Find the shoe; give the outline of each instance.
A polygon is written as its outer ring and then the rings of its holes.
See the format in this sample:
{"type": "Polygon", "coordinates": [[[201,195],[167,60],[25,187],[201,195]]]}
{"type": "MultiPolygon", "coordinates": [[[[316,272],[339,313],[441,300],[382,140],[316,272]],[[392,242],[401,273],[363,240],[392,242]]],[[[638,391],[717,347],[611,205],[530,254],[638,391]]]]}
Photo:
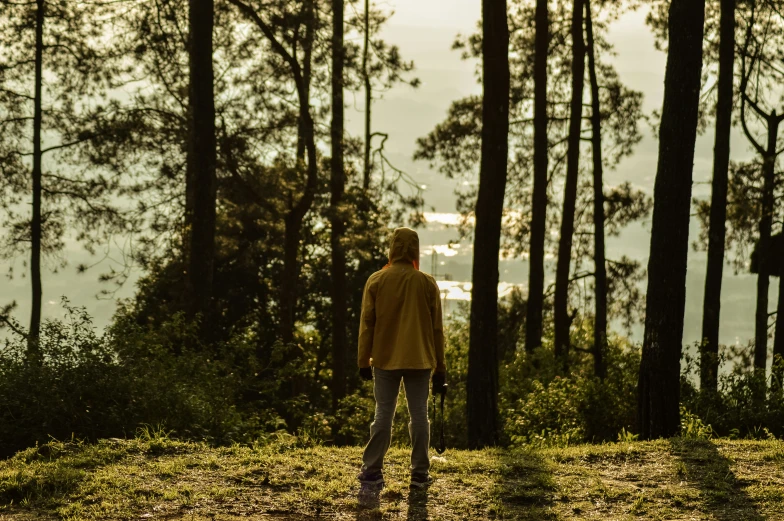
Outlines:
{"type": "Polygon", "coordinates": [[[433,480],[428,474],[423,475],[419,474],[415,474],[411,476],[410,488],[424,488],[432,484],[433,480]]]}
{"type": "Polygon", "coordinates": [[[358,475],[358,479],[362,485],[369,486],[384,486],[384,480],[382,472],[378,471],[372,472],[363,471],[358,475]]]}

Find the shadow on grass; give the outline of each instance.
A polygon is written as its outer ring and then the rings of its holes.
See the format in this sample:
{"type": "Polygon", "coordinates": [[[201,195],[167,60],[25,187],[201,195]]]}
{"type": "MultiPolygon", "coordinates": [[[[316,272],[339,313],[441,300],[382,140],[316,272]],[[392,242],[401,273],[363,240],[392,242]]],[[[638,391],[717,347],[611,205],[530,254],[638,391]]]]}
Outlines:
{"type": "Polygon", "coordinates": [[[428,500],[428,490],[425,488],[421,489],[410,489],[408,498],[407,521],[422,521],[428,519],[428,510],[427,506],[428,500]]]}
{"type": "Polygon", "coordinates": [[[381,487],[373,487],[362,485],[359,490],[357,497],[358,503],[358,509],[356,515],[356,519],[365,521],[379,519],[383,518],[380,508],[380,496],[382,489],[381,487]]]}
{"type": "Polygon", "coordinates": [[[560,519],[552,509],[557,488],[552,471],[552,464],[537,452],[528,450],[498,450],[497,455],[498,472],[494,494],[495,504],[491,506],[489,514],[501,517],[511,517],[518,520],[532,520],[543,521],[560,519]]]}
{"type": "Polygon", "coordinates": [[[711,514],[719,521],[763,521],[767,518],[760,514],[755,503],[744,490],[748,483],[737,478],[730,468],[731,461],[720,454],[717,448],[712,442],[705,440],[688,440],[673,438],[670,442],[672,454],[678,458],[681,464],[677,468],[679,476],[700,489],[705,500],[704,505],[706,512],[711,514]]]}

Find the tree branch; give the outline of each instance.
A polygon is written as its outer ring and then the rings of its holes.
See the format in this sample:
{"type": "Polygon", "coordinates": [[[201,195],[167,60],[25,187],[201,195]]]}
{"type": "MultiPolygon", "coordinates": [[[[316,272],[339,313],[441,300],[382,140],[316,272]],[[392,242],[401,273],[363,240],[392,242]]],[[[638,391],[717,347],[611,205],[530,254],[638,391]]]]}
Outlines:
{"type": "Polygon", "coordinates": [[[264,35],[270,42],[273,48],[289,65],[296,80],[300,84],[303,80],[300,66],[296,59],[289,53],[276,37],[272,30],[259,16],[253,8],[239,0],[227,0],[236,7],[252,21],[257,25],[264,35]]]}

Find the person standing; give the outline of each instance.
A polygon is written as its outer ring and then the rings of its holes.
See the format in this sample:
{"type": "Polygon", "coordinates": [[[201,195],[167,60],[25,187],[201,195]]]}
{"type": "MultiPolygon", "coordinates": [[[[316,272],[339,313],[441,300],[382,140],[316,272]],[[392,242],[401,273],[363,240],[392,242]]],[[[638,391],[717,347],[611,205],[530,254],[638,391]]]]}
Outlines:
{"type": "Polygon", "coordinates": [[[374,381],[375,417],[370,429],[370,439],[364,450],[360,479],[361,484],[383,486],[383,462],[391,442],[392,427],[401,380],[405,388],[408,409],[410,417],[409,430],[412,445],[411,464],[411,487],[425,487],[431,483],[429,472],[430,462],[428,453],[430,433],[427,405],[431,378],[434,394],[446,393],[446,372],[440,291],[434,277],[419,271],[419,238],[417,232],[409,228],[396,228],[392,234],[387,265],[369,277],[363,295],[358,346],[358,364],[361,378],[374,381]]]}

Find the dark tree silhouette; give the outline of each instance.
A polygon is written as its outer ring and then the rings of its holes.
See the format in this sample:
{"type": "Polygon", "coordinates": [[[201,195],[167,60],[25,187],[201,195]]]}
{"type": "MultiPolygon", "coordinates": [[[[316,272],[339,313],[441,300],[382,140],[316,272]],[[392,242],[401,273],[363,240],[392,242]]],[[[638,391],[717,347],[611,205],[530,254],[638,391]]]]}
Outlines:
{"type": "Polygon", "coordinates": [[[544,259],[547,205],[548,161],[547,65],[549,42],[548,0],[537,0],[535,16],[534,113],[534,179],[532,195],[531,211],[528,299],[526,314],[526,325],[525,348],[529,353],[541,345],[544,296],[544,259]]]}
{"type": "Polygon", "coordinates": [[[647,291],[645,329],[638,387],[638,425],[642,438],[647,439],[671,436],[679,431],[680,366],[685,302],[685,289],[693,164],[698,118],[705,12],[705,0],[673,0],[670,5],[668,26],[669,44],[665,77],[665,90],[659,136],[659,156],[654,192],[654,205],[647,291]]]}
{"type": "Polygon", "coordinates": [[[605,226],[602,147],[601,126],[601,102],[596,67],[596,55],[591,6],[591,0],[585,0],[588,67],[591,93],[591,109],[593,176],[593,208],[594,230],[594,289],[595,311],[593,354],[595,374],[601,379],[605,377],[607,371],[604,358],[607,342],[607,273],[605,251],[605,226]]]}
{"type": "Polygon", "coordinates": [[[479,191],[476,206],[476,226],[472,275],[472,290],[467,388],[467,409],[468,445],[473,449],[494,445],[498,439],[498,409],[497,405],[498,373],[497,345],[498,333],[498,290],[499,272],[498,268],[502,217],[508,165],[509,93],[510,82],[509,67],[509,33],[507,21],[507,5],[505,0],[482,0],[482,45],[483,67],[482,135],[479,191]]]}
{"type": "Polygon", "coordinates": [[[725,247],[728,181],[730,154],[730,139],[732,123],[735,46],[735,0],[721,0],[718,96],[716,111],[716,130],[714,150],[714,167],[712,183],[711,207],[707,268],[705,283],[702,328],[702,345],[700,369],[701,389],[715,392],[717,388],[719,337],[719,323],[725,247]]]}
{"type": "MultiPolygon", "coordinates": [[[[80,154],[94,135],[90,125],[99,125],[103,118],[101,112],[80,101],[89,94],[96,100],[102,100],[105,83],[114,77],[115,69],[105,66],[93,35],[100,33],[101,28],[95,20],[98,7],[93,4],[55,3],[44,0],[16,2],[0,0],[0,23],[4,28],[0,43],[4,51],[0,60],[0,165],[0,208],[7,237],[1,243],[0,256],[30,255],[24,266],[29,269],[32,292],[29,328],[24,333],[28,342],[28,357],[37,358],[43,298],[42,263],[44,255],[60,252],[64,245],[64,238],[70,231],[77,230],[75,238],[88,249],[118,230],[113,226],[122,219],[115,207],[116,200],[108,202],[113,183],[83,164],[80,154]],[[56,167],[44,165],[44,158],[54,156],[58,159],[56,167]],[[67,216],[74,220],[66,225],[67,216]],[[21,204],[28,196],[30,203],[21,204]]],[[[60,265],[64,266],[68,260],[61,258],[60,265]]]]}
{"type": "MultiPolygon", "coordinates": [[[[306,176],[305,185],[298,200],[292,190],[288,195],[288,207],[284,219],[285,226],[284,249],[284,265],[280,289],[281,298],[280,327],[282,340],[287,344],[293,341],[295,324],[298,282],[300,269],[298,260],[303,222],[314,201],[318,182],[318,164],[314,120],[311,112],[310,91],[312,52],[316,22],[314,0],[305,1],[302,7],[302,16],[305,26],[305,35],[303,41],[294,40],[304,49],[302,58],[295,52],[290,52],[276,36],[274,27],[269,24],[249,5],[239,0],[228,0],[257,26],[270,43],[273,51],[281,57],[288,67],[294,81],[298,99],[299,119],[299,132],[297,156],[300,164],[304,162],[304,154],[307,153],[306,176]]],[[[300,28],[294,34],[299,35],[300,28]]]]}
{"type": "Polygon", "coordinates": [[[370,47],[370,0],[365,0],[363,19],[364,36],[362,58],[362,72],[365,95],[365,131],[363,165],[363,185],[364,190],[368,190],[370,185],[371,171],[371,142],[372,138],[371,129],[372,89],[371,78],[369,69],[370,47]]]}
{"type": "Polygon", "coordinates": [[[331,199],[330,203],[331,237],[331,280],[332,314],[333,379],[332,386],[333,410],[337,410],[339,401],[346,394],[347,318],[346,257],[342,242],[345,231],[345,216],[341,206],[345,190],[345,180],[343,144],[344,126],[343,78],[344,70],[344,0],[333,0],[332,72],[331,173],[331,199]]]}
{"type": "Polygon", "coordinates": [[[750,2],[745,23],[744,39],[741,45],[740,56],[741,66],[740,105],[740,120],[745,135],[761,159],[762,190],[759,202],[759,217],[755,264],[758,275],[755,320],[754,365],[756,374],[764,376],[766,371],[768,340],[768,293],[771,275],[775,270],[771,254],[773,220],[775,211],[776,169],[777,157],[782,152],[778,148],[779,130],[784,118],[784,114],[778,114],[775,108],[766,110],[763,104],[765,100],[765,91],[777,85],[781,78],[779,68],[770,65],[771,52],[778,53],[776,31],[771,31],[771,16],[777,16],[766,3],[750,2]],[[761,143],[754,134],[751,126],[752,116],[764,126],[766,136],[765,143],[761,143]]]}
{"type": "Polygon", "coordinates": [[[32,288],[32,304],[30,324],[28,335],[28,358],[34,361],[38,356],[38,343],[40,332],[42,297],[41,262],[42,236],[42,154],[41,138],[42,120],[42,85],[44,16],[45,0],[36,0],[35,45],[33,140],[32,194],[31,247],[30,267],[32,288]]]}
{"type": "Polygon", "coordinates": [[[557,262],[555,286],[554,309],[554,327],[555,331],[554,346],[556,357],[560,359],[564,371],[568,371],[568,359],[571,319],[569,315],[568,304],[574,225],[577,196],[583,110],[583,99],[585,68],[585,44],[583,34],[584,7],[583,0],[574,0],[572,14],[571,30],[572,44],[572,93],[570,105],[570,119],[568,141],[567,164],[557,262]]]}
{"type": "MultiPolygon", "coordinates": [[[[536,11],[534,4],[510,11],[510,25],[527,28],[511,34],[510,48],[517,51],[510,61],[511,77],[509,155],[514,158],[509,167],[501,248],[516,255],[536,257],[534,245],[536,234],[532,228],[532,190],[536,192],[535,170],[536,164],[535,150],[537,119],[530,116],[537,103],[534,68],[538,62],[534,47],[536,11]]],[[[562,172],[568,151],[567,142],[572,75],[571,71],[572,55],[569,33],[573,2],[563,0],[555,5],[553,27],[560,31],[552,36],[552,47],[545,58],[548,99],[544,106],[549,108],[547,129],[546,154],[553,161],[544,178],[544,207],[546,213],[544,252],[554,252],[557,240],[552,239],[559,224],[560,209],[547,204],[554,190],[549,180],[562,172]]],[[[603,167],[613,168],[621,158],[631,154],[641,137],[638,126],[642,116],[642,94],[624,87],[613,67],[601,60],[602,51],[612,51],[612,46],[600,35],[622,10],[613,4],[594,22],[597,86],[601,100],[601,116],[604,133],[603,167]]],[[[427,137],[419,139],[415,158],[428,160],[449,178],[460,176],[471,181],[480,164],[481,97],[471,96],[454,102],[446,118],[427,137]]],[[[642,306],[632,303],[640,293],[632,288],[643,271],[637,263],[622,258],[620,262],[608,263],[607,292],[616,296],[606,314],[622,318],[629,324],[642,316],[642,306]]],[[[572,250],[573,280],[591,277],[593,272],[580,272],[584,260],[592,257],[594,229],[592,206],[593,194],[590,183],[578,184],[572,250]]],[[[621,184],[608,205],[604,234],[617,235],[622,227],[646,214],[648,210],[647,197],[621,184]]],[[[474,212],[476,189],[470,188],[459,193],[458,208],[464,216],[459,230],[464,237],[473,234],[473,226],[466,226],[474,212]]],[[[456,40],[455,48],[464,49],[463,58],[482,58],[482,38],[480,33],[456,40]]],[[[569,294],[569,305],[574,306],[577,299],[575,294],[569,294]]],[[[535,300],[535,290],[528,296],[535,300]]]]}
{"type": "Polygon", "coordinates": [[[186,288],[189,294],[189,312],[194,315],[201,314],[205,331],[210,331],[209,324],[215,256],[216,197],[217,189],[216,168],[215,103],[214,99],[213,42],[214,8],[212,0],[189,0],[189,92],[188,115],[188,141],[186,161],[186,199],[185,226],[187,240],[185,249],[187,260],[186,288]]]}

